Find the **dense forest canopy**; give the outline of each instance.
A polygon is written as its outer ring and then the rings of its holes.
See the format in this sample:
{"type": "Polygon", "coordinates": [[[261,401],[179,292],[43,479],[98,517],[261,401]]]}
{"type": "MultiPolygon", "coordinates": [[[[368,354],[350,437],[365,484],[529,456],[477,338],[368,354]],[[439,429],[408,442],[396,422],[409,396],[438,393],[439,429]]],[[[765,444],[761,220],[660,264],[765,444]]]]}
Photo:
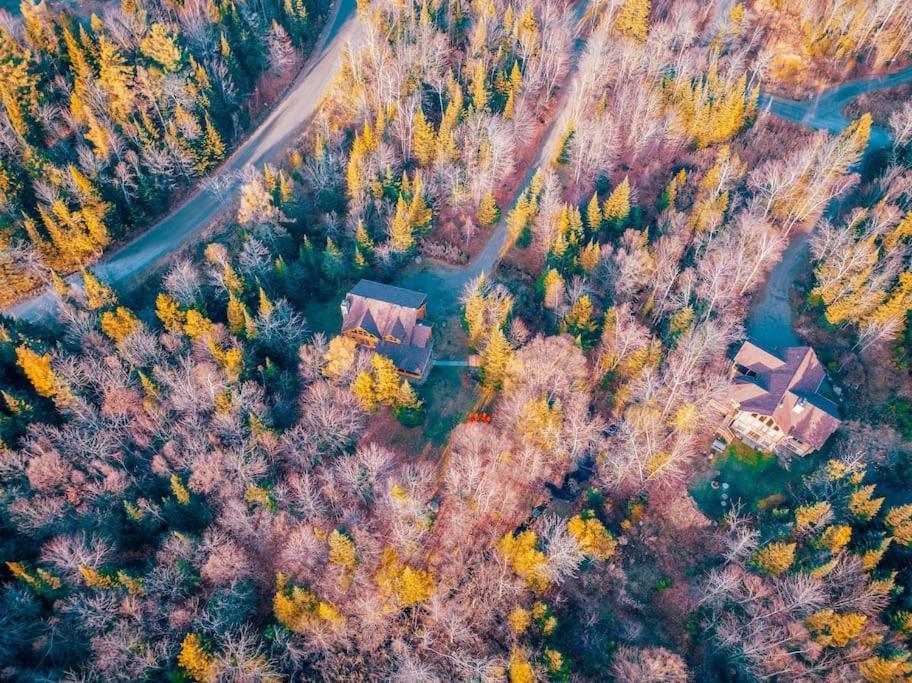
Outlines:
{"type": "Polygon", "coordinates": [[[2,306],[36,286],[47,270],[65,274],[91,263],[111,244],[145,226],[193,181],[215,168],[248,125],[246,102],[263,73],[283,70],[317,33],[325,6],[305,0],[149,2],[105,3],[98,14],[74,15],[54,10],[51,3],[24,1],[19,19],[0,14],[0,87],[3,109],[0,119],[0,225],[2,306]]]}
{"type": "Polygon", "coordinates": [[[42,321],[0,318],[0,677],[24,681],[535,680],[702,681],[802,680],[900,682],[912,676],[912,383],[909,378],[912,298],[912,105],[905,96],[884,97],[857,118],[819,108],[840,101],[841,83],[907,67],[912,8],[901,2],[621,0],[476,0],[469,2],[361,0],[356,30],[318,112],[280,163],[245,170],[236,196],[226,191],[227,223],[133,287],[104,281],[90,265],[120,238],[147,224],[170,196],[211,172],[247,128],[249,93],[308,50],[331,8],[290,0],[124,0],[90,16],[67,16],[42,2],[0,21],[4,216],[0,273],[7,302],[31,288],[49,287],[58,309],[42,321]],[[821,450],[801,458],[764,453],[736,440],[712,453],[732,380],[730,356],[748,334],[775,267],[804,252],[784,299],[786,333],[814,345],[841,407],[842,426],[821,450]],[[339,333],[339,302],[361,277],[425,292],[439,364],[423,384],[401,376],[392,360],[339,333]],[[773,105],[795,99],[805,126],[775,117],[773,105]]]}

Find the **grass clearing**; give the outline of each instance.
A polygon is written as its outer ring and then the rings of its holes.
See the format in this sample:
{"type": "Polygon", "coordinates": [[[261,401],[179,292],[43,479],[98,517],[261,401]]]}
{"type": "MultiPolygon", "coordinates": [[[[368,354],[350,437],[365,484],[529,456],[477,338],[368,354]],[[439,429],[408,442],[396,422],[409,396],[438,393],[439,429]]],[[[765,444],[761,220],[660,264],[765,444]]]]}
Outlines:
{"type": "Polygon", "coordinates": [[[455,426],[465,419],[475,402],[477,394],[476,385],[471,378],[471,374],[465,368],[453,367],[435,367],[431,371],[427,381],[419,390],[419,395],[425,403],[426,414],[423,426],[415,429],[423,429],[425,438],[433,444],[439,446],[445,443],[449,434],[455,426]]]}
{"type": "Polygon", "coordinates": [[[720,519],[735,501],[741,501],[748,513],[767,511],[792,500],[794,491],[800,489],[803,476],[813,470],[826,460],[825,449],[802,458],[793,457],[787,469],[781,465],[777,457],[756,450],[739,441],[735,441],[713,459],[711,471],[705,476],[694,481],[690,488],[691,494],[700,509],[711,518],[720,519]]]}

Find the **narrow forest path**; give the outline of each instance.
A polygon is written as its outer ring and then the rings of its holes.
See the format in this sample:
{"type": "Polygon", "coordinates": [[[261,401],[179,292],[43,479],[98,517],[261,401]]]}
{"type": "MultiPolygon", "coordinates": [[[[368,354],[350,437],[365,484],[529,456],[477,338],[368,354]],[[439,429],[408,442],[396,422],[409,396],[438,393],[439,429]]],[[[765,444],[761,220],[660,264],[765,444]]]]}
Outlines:
{"type": "MultiPolygon", "coordinates": [[[[791,288],[798,274],[810,265],[810,243],[813,236],[813,229],[796,234],[769,275],[763,290],[755,296],[746,321],[746,334],[749,339],[762,347],[771,348],[799,345],[800,341],[794,331],[790,295],[791,288]]],[[[847,104],[862,94],[885,88],[890,88],[912,82],[912,66],[892,73],[850,81],[825,90],[812,99],[798,101],[762,95],[758,106],[773,115],[807,127],[837,134],[852,122],[844,116],[843,112],[847,104]]],[[[888,148],[892,143],[890,131],[873,126],[866,154],[888,148]]]]}
{"type": "MultiPolygon", "coordinates": [[[[562,132],[563,114],[576,72],[579,57],[586,42],[584,38],[576,37],[567,74],[557,96],[556,106],[543,136],[538,155],[529,163],[524,180],[517,189],[508,206],[503,207],[501,220],[490,229],[490,234],[483,250],[464,266],[452,266],[430,263],[417,269],[406,270],[399,275],[393,283],[399,286],[420,290],[427,293],[434,306],[434,316],[440,318],[455,313],[459,307],[459,300],[466,283],[481,274],[490,274],[495,270],[499,261],[509,247],[508,242],[509,235],[507,220],[510,211],[528,187],[536,172],[552,161],[562,132]]],[[[577,27],[581,23],[589,4],[588,0],[581,0],[576,7],[577,27]]]]}
{"type": "MultiPolygon", "coordinates": [[[[336,0],[336,4],[311,55],[290,89],[264,120],[222,165],[215,175],[226,179],[227,188],[217,194],[205,184],[166,217],[131,242],[104,257],[91,269],[109,284],[123,285],[153,268],[164,258],[208,226],[230,206],[240,190],[239,173],[248,166],[259,168],[283,155],[318,109],[327,93],[342,62],[345,47],[354,32],[356,0],[336,0]]],[[[55,312],[57,298],[52,292],[46,292],[21,302],[5,312],[12,317],[34,320],[55,312]]]]}

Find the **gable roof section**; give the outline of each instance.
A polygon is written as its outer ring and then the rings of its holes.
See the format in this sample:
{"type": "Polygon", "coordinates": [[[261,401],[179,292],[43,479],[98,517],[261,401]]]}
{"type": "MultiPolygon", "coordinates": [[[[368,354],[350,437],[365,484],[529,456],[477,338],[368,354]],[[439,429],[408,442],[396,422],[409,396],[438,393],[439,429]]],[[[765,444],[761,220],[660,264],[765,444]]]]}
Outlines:
{"type": "Polygon", "coordinates": [[[426,300],[426,293],[407,289],[370,280],[361,279],[350,292],[351,295],[375,300],[407,308],[418,309],[426,300]]]}
{"type": "Polygon", "coordinates": [[[734,377],[731,397],[741,410],[772,417],[783,432],[799,439],[815,448],[820,448],[826,440],[839,426],[838,408],[833,402],[817,393],[825,377],[825,372],[811,346],[783,348],[781,358],[746,341],[736,354],[734,362],[739,374],[734,377]]]}
{"type": "Polygon", "coordinates": [[[400,370],[422,376],[427,369],[432,350],[432,326],[418,320],[419,308],[427,300],[424,293],[362,280],[348,293],[342,306],[343,315],[342,332],[361,329],[380,339],[375,351],[391,359],[400,370]],[[388,338],[398,340],[399,343],[388,341],[388,338]]]}

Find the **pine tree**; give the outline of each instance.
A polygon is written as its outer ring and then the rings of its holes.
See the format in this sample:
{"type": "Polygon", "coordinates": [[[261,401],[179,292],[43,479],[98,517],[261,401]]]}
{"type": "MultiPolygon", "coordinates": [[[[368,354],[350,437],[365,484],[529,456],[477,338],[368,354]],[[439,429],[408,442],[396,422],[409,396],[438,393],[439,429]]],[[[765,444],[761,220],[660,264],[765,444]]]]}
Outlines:
{"type": "Polygon", "coordinates": [[[404,608],[424,602],[430,598],[435,588],[435,582],[433,577],[429,572],[409,566],[400,561],[394,549],[387,547],[382,553],[380,568],[375,578],[376,583],[382,595],[386,596],[399,608],[404,608]]]}
{"type": "Polygon", "coordinates": [[[399,376],[392,361],[380,354],[375,354],[371,359],[373,386],[373,392],[378,402],[388,405],[394,405],[399,393],[399,376]]]}
{"type": "Polygon", "coordinates": [[[565,283],[559,272],[555,268],[550,268],[543,278],[542,283],[544,294],[544,303],[545,307],[553,310],[557,308],[562,304],[565,290],[565,283]]]}
{"type": "Polygon", "coordinates": [[[490,96],[487,86],[487,75],[483,61],[479,59],[474,61],[471,74],[471,86],[472,102],[476,111],[481,112],[486,109],[490,96]]]}
{"type": "Polygon", "coordinates": [[[592,271],[598,264],[601,257],[601,250],[599,246],[596,242],[589,242],[580,252],[579,259],[581,267],[586,271],[592,271]]]}
{"type": "Polygon", "coordinates": [[[226,149],[221,137],[217,130],[214,126],[208,113],[205,118],[205,131],[201,149],[198,157],[197,170],[201,173],[205,173],[219,164],[224,158],[226,149]]]}
{"type": "Polygon", "coordinates": [[[118,122],[124,122],[131,111],[134,99],[133,77],[134,71],[113,43],[105,35],[100,35],[98,39],[99,51],[99,70],[98,83],[108,96],[112,115],[118,122]]]}
{"type": "Polygon", "coordinates": [[[912,236],[912,211],[908,211],[893,230],[884,237],[883,246],[887,251],[891,251],[899,241],[912,236]]]}
{"type": "Polygon", "coordinates": [[[597,193],[594,192],[590,201],[588,204],[586,213],[589,230],[594,232],[600,230],[602,222],[602,214],[597,193]]]}
{"type": "Polygon", "coordinates": [[[258,291],[258,315],[264,318],[268,318],[271,314],[274,308],[274,304],[272,303],[264,289],[261,286],[258,291]]]}
{"type": "Polygon", "coordinates": [[[510,90],[511,94],[519,95],[521,91],[522,81],[522,74],[519,67],[519,60],[514,60],[510,76],[510,90]]]}
{"type": "Polygon", "coordinates": [[[95,310],[115,304],[117,300],[115,294],[108,286],[104,284],[93,274],[89,271],[83,270],[82,275],[87,304],[90,309],[95,310]]]}
{"type": "Polygon", "coordinates": [[[163,293],[159,293],[156,300],[156,315],[162,323],[166,330],[172,333],[178,333],[182,331],[186,316],[181,310],[179,304],[170,295],[163,293]]]}
{"type": "Polygon", "coordinates": [[[38,395],[47,398],[54,398],[62,395],[61,385],[51,366],[51,354],[40,355],[24,345],[20,345],[16,349],[17,364],[26,376],[38,395]]]}
{"type": "Polygon", "coordinates": [[[584,335],[593,332],[596,328],[596,324],[593,318],[593,305],[589,295],[582,295],[576,300],[568,313],[561,322],[560,326],[561,332],[568,332],[574,335],[584,335]]]}
{"type": "Polygon", "coordinates": [[[166,27],[159,23],[152,23],[149,32],[140,42],[140,49],[143,55],[160,64],[166,71],[175,72],[181,68],[182,54],[174,39],[170,36],[166,27]]]}
{"type": "Polygon", "coordinates": [[[604,220],[609,222],[615,227],[622,226],[629,216],[630,208],[630,190],[629,181],[627,177],[614,189],[604,203],[602,213],[604,220]]]}
{"type": "Polygon", "coordinates": [[[433,211],[427,204],[425,199],[422,179],[420,175],[416,173],[412,188],[412,199],[409,208],[409,221],[413,229],[424,231],[429,228],[433,217],[433,211]]]}
{"type": "Polygon", "coordinates": [[[490,226],[495,224],[500,218],[500,209],[495,200],[492,192],[488,191],[483,197],[478,209],[476,213],[476,217],[480,225],[485,226],[490,226]]]}
{"type": "Polygon", "coordinates": [[[403,379],[400,385],[395,403],[397,407],[408,409],[417,409],[421,407],[421,402],[412,386],[407,380],[403,379]]]}
{"type": "Polygon", "coordinates": [[[210,332],[212,325],[211,321],[201,313],[194,309],[189,309],[186,313],[185,321],[183,327],[183,332],[192,339],[197,340],[210,332]]]}
{"type": "Polygon", "coordinates": [[[362,371],[356,376],[351,388],[353,393],[360,403],[363,409],[367,411],[373,411],[376,407],[378,402],[373,387],[373,380],[370,373],[366,371],[362,371]]]}
{"type": "Polygon", "coordinates": [[[395,214],[390,225],[390,246],[395,252],[402,253],[408,252],[414,247],[415,243],[412,224],[411,225],[409,207],[404,197],[400,194],[397,203],[395,214]]]}
{"type": "Polygon", "coordinates": [[[499,389],[505,379],[507,366],[514,352],[500,327],[495,327],[490,331],[485,345],[481,353],[481,371],[483,384],[490,389],[499,389]]]}
{"type": "Polygon", "coordinates": [[[609,559],[615,552],[617,545],[617,541],[599,520],[588,510],[584,510],[582,515],[578,514],[573,516],[567,523],[567,530],[576,541],[580,548],[585,554],[602,561],[609,559]]]}
{"type": "Polygon", "coordinates": [[[339,379],[349,372],[354,365],[356,357],[357,343],[351,338],[340,335],[330,340],[326,353],[324,355],[325,365],[322,372],[323,375],[334,379],[339,379]]]}
{"type": "Polygon", "coordinates": [[[216,661],[203,645],[201,638],[196,633],[188,633],[183,640],[177,661],[180,667],[190,679],[198,683],[214,683],[218,678],[219,672],[216,661]]]}
{"type": "Polygon", "coordinates": [[[248,314],[245,304],[234,293],[230,293],[226,314],[229,331],[233,334],[239,336],[243,336],[245,329],[245,321],[248,314]]]}
{"type": "Polygon", "coordinates": [[[899,274],[899,280],[897,284],[889,294],[886,300],[871,313],[868,319],[874,323],[883,324],[893,321],[899,331],[905,328],[907,314],[912,308],[912,272],[904,272],[899,274]]]}
{"type": "Polygon", "coordinates": [[[437,140],[433,127],[427,121],[422,109],[419,107],[415,116],[413,128],[412,150],[418,162],[422,166],[429,166],[433,161],[436,155],[437,140]]]}
{"type": "Polygon", "coordinates": [[[614,20],[614,30],[623,36],[627,36],[643,43],[649,34],[649,14],[652,4],[651,0],[626,0],[614,20]]]}
{"type": "Polygon", "coordinates": [[[128,336],[138,330],[140,326],[140,322],[130,310],[122,306],[118,306],[114,311],[106,311],[102,314],[101,321],[101,329],[106,335],[116,342],[120,342],[128,336]]]}
{"type": "Polygon", "coordinates": [[[795,543],[773,542],[754,553],[754,563],[763,571],[772,575],[778,575],[788,570],[794,562],[796,547],[795,543]]]}

